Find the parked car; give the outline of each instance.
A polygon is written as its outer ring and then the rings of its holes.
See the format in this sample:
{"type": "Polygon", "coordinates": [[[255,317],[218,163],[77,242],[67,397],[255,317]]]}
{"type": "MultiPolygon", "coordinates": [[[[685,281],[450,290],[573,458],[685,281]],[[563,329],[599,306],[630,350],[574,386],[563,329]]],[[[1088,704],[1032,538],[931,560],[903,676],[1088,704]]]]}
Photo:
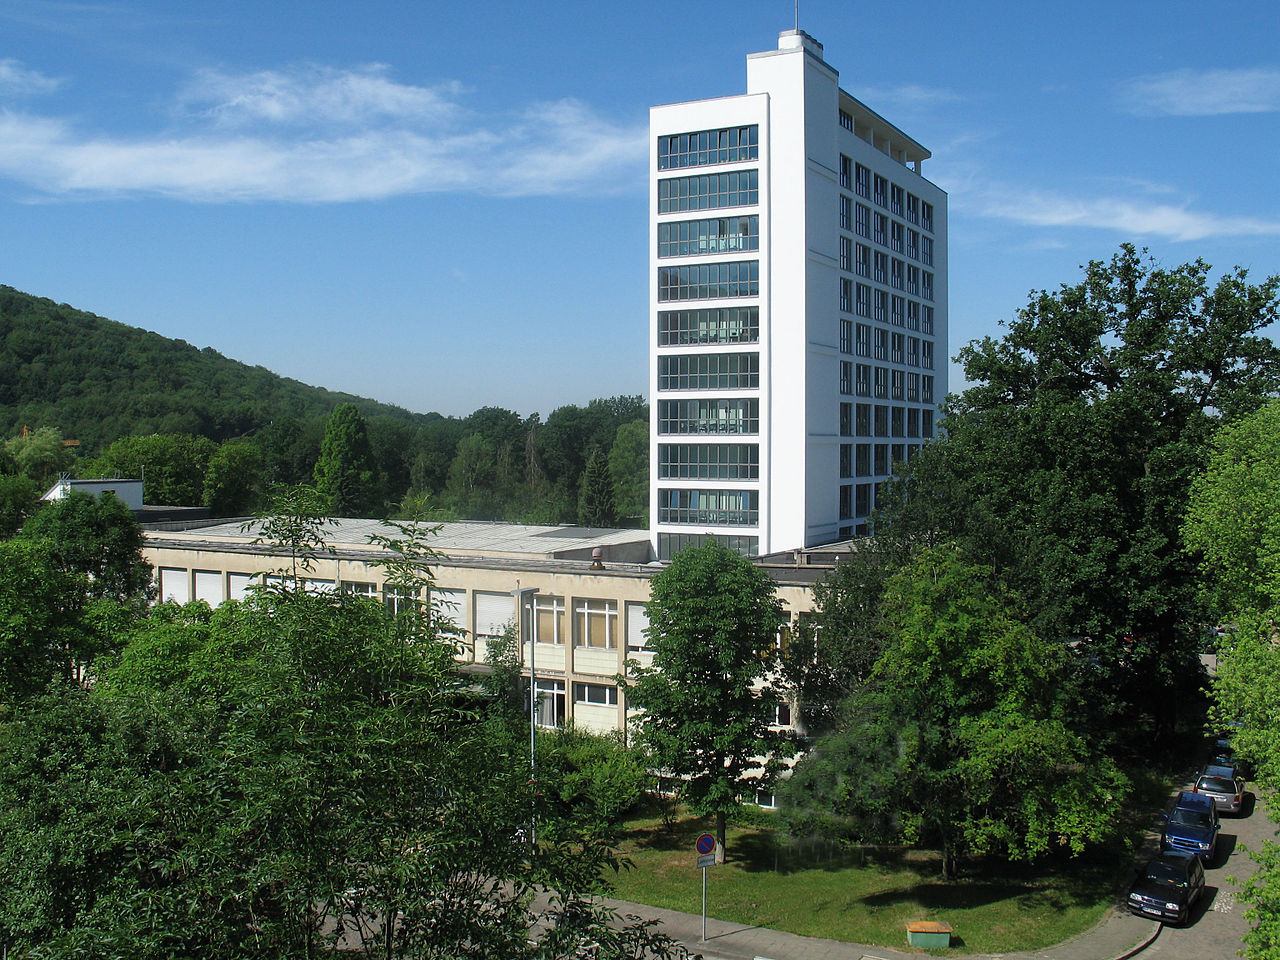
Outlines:
{"type": "Polygon", "coordinates": [[[1168,814],[1164,815],[1164,827],[1161,837],[1161,851],[1173,850],[1197,854],[1211,862],[1216,852],[1216,842],[1220,827],[1214,801],[1206,795],[1183,791],[1178,794],[1168,814]]]}
{"type": "Polygon", "coordinates": [[[1127,901],[1128,907],[1134,914],[1150,917],[1166,923],[1186,923],[1190,917],[1191,909],[1205,889],[1205,873],[1198,854],[1170,851],[1161,854],[1148,862],[1130,888],[1127,901]]]}
{"type": "Polygon", "coordinates": [[[1233,814],[1240,814],[1243,808],[1245,789],[1245,780],[1237,775],[1236,768],[1229,765],[1209,764],[1197,779],[1193,792],[1211,797],[1218,811],[1233,814]]]}

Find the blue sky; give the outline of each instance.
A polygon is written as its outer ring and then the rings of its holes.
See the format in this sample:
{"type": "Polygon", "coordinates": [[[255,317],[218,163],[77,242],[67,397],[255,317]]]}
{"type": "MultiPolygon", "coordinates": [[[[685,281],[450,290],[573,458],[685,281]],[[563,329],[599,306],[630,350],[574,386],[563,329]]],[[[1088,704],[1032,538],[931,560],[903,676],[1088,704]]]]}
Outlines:
{"type": "MultiPolygon", "coordinates": [[[[462,414],[489,403],[527,414],[606,395],[645,393],[647,376],[647,109],[654,104],[743,93],[746,53],[773,48],[795,13],[791,2],[510,3],[352,2],[6,0],[0,7],[0,281],[306,381],[426,411],[462,414]]],[[[1242,264],[1257,278],[1280,271],[1280,11],[1274,0],[1246,0],[1210,6],[1178,0],[1073,3],[802,0],[800,25],[819,40],[846,89],[932,149],[924,174],[950,193],[951,349],[999,329],[1032,291],[1076,280],[1080,265],[1134,241],[1169,266],[1202,257],[1219,271],[1242,264]]]]}

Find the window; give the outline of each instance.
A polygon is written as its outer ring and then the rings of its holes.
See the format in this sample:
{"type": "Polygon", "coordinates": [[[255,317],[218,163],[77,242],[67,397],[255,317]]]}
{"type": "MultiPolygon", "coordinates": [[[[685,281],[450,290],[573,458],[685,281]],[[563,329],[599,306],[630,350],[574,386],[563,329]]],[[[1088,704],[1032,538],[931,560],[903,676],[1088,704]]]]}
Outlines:
{"type": "Polygon", "coordinates": [[[888,331],[880,328],[875,328],[875,359],[880,360],[888,360],[888,331]]]}
{"type": "Polygon", "coordinates": [[[668,346],[719,343],[754,343],[759,341],[759,308],[755,306],[669,311],[660,311],[658,315],[658,346],[668,346]]]}
{"type": "Polygon", "coordinates": [[[882,367],[875,367],[875,396],[880,399],[887,398],[888,390],[888,368],[882,367]]]}
{"type": "Polygon", "coordinates": [[[856,404],[856,412],[855,435],[861,437],[867,437],[871,436],[871,404],[856,404]]]}
{"type": "MultiPolygon", "coordinates": [[[[891,413],[891,437],[903,437],[905,432],[904,425],[904,408],[900,407],[893,407],[891,413]]],[[[894,460],[902,460],[901,453],[894,453],[894,460]]]]}
{"type": "MultiPolygon", "coordinates": [[[[779,702],[774,707],[771,719],[771,724],[777,726],[789,727],[792,723],[792,712],[790,703],[786,702],[779,702]]],[[[769,794],[770,803],[759,805],[766,806],[772,806],[772,796],[769,794]]],[[[759,804],[759,795],[757,801],[759,804]]]]}
{"type": "Polygon", "coordinates": [[[378,592],[376,583],[370,582],[350,581],[344,580],[339,584],[342,594],[372,598],[376,597],[378,592]]]}
{"type": "Polygon", "coordinates": [[[868,516],[871,508],[871,483],[861,483],[856,485],[855,506],[855,515],[860,518],[868,516]]]}
{"type": "Polygon", "coordinates": [[[903,216],[904,200],[904,191],[902,187],[892,183],[890,190],[890,209],[892,213],[898,216],[903,216]]]}
{"type": "Polygon", "coordinates": [[[707,479],[754,480],[759,478],[759,448],[757,444],[660,444],[658,448],[659,469],[658,474],[660,479],[707,479]]]}
{"type": "Polygon", "coordinates": [[[617,602],[612,600],[576,599],[574,605],[576,642],[576,646],[599,649],[615,649],[617,641],[617,602]]]}
{"type": "Polygon", "coordinates": [[[878,437],[887,437],[889,430],[889,418],[888,407],[883,405],[876,405],[874,409],[874,435],[878,437]]]}
{"type": "Polygon", "coordinates": [[[904,335],[900,333],[892,333],[890,339],[891,346],[890,355],[890,360],[895,363],[902,363],[904,356],[904,335]]]}
{"type": "Polygon", "coordinates": [[[924,299],[931,301],[934,299],[934,288],[933,286],[934,274],[928,271],[923,271],[921,279],[921,294],[924,299]]]}
{"type": "Polygon", "coordinates": [[[934,369],[934,345],[932,341],[925,340],[921,342],[921,365],[927,369],[934,369]]]}
{"type": "Polygon", "coordinates": [[[847,361],[840,361],[840,374],[839,389],[842,394],[848,395],[853,392],[852,384],[853,374],[853,364],[847,361]]]}
{"type": "Polygon", "coordinates": [[[871,390],[870,386],[871,372],[871,366],[864,364],[856,364],[856,392],[858,396],[866,397],[870,395],[871,390]]]}
{"type": "Polygon", "coordinates": [[[877,205],[883,207],[887,206],[887,182],[885,178],[878,175],[873,176],[873,202],[877,205]]]}
{"type": "Polygon", "coordinates": [[[860,443],[856,445],[856,453],[855,468],[856,476],[861,477],[869,476],[871,472],[871,455],[872,445],[867,443],[860,443]]]}
{"type": "Polygon", "coordinates": [[[658,434],[755,434],[759,432],[759,400],[755,398],[738,399],[713,399],[659,400],[658,434]]]}
{"type": "Polygon", "coordinates": [[[676,168],[753,160],[758,157],[758,125],[744,126],[662,136],[658,137],[658,169],[663,170],[676,168]]]}
{"type": "Polygon", "coordinates": [[[849,157],[841,155],[839,159],[839,180],[840,186],[844,189],[852,189],[852,179],[853,163],[849,157]]]}
{"type": "Polygon", "coordinates": [[[870,208],[862,204],[856,204],[856,210],[855,233],[863,237],[870,237],[871,233],[870,222],[871,224],[871,212],[870,208]]]}
{"type": "Polygon", "coordinates": [[[420,601],[417,593],[412,590],[384,585],[383,594],[383,602],[388,611],[394,616],[413,611],[420,601]]]}
{"type": "Polygon", "coordinates": [[[658,301],[693,300],[753,296],[758,296],[759,290],[758,260],[678,266],[658,267],[658,301]]]}
{"type": "Polygon", "coordinates": [[[899,443],[891,445],[891,457],[896,469],[897,464],[904,462],[905,459],[906,445],[899,443]]]}
{"type": "Polygon", "coordinates": [[[855,257],[856,273],[860,276],[865,277],[869,277],[871,272],[871,251],[869,247],[859,243],[855,249],[855,257]]]}
{"type": "Polygon", "coordinates": [[[922,420],[922,435],[927,438],[933,437],[934,418],[934,414],[932,410],[921,410],[922,420]]]}
{"type": "Polygon", "coordinates": [[[875,475],[887,475],[889,472],[889,445],[883,444],[874,444],[874,471],[875,475]]]}
{"type": "Polygon", "coordinates": [[[933,232],[933,206],[926,202],[922,202],[921,207],[921,226],[929,232],[933,232]]]}
{"type": "Polygon", "coordinates": [[[920,339],[909,335],[906,339],[907,351],[907,356],[906,361],[909,366],[920,366],[920,339]]]}
{"type": "Polygon", "coordinates": [[[658,224],[658,257],[674,257],[758,250],[759,246],[759,215],[746,216],[674,222],[663,222],[658,224]]]}
{"type": "Polygon", "coordinates": [[[533,634],[538,643],[551,644],[565,644],[565,602],[563,597],[535,594],[533,598],[533,634]]]}
{"type": "Polygon", "coordinates": [[[853,444],[840,444],[839,476],[842,478],[848,478],[852,476],[853,468],[853,444]]]}
{"type": "Polygon", "coordinates": [[[849,436],[853,434],[853,404],[845,402],[840,403],[840,436],[849,436]]]}
{"type": "Polygon", "coordinates": [[[879,251],[875,251],[873,260],[874,264],[873,279],[878,283],[887,283],[888,271],[888,255],[879,251]]]}
{"type": "Polygon", "coordinates": [[[904,286],[904,272],[905,266],[903,261],[897,258],[893,258],[891,262],[891,269],[890,278],[891,286],[896,289],[902,290],[904,286]]]}
{"type": "Polygon", "coordinates": [[[849,354],[853,352],[853,330],[854,326],[853,321],[841,318],[839,322],[839,348],[842,353],[849,354]]]}
{"type": "Polygon", "coordinates": [[[918,408],[907,408],[907,436],[913,438],[918,438],[920,435],[920,412],[918,408]]]}
{"type": "Polygon", "coordinates": [[[565,700],[565,684],[563,680],[540,679],[536,680],[537,725],[545,727],[563,727],[566,715],[565,700]]]}
{"type": "Polygon", "coordinates": [[[873,240],[877,243],[886,246],[888,242],[887,235],[888,218],[878,212],[873,214],[873,240]]]}
{"type": "Polygon", "coordinates": [[[871,288],[863,284],[856,284],[856,311],[858,315],[869,318],[871,315],[871,288]]]}
{"type": "Polygon", "coordinates": [[[873,294],[874,298],[874,319],[883,322],[887,321],[888,317],[888,294],[885,290],[876,289],[873,294]]]}
{"type": "Polygon", "coordinates": [[[867,357],[871,356],[871,333],[872,329],[869,325],[858,323],[855,329],[855,352],[857,356],[863,357],[867,357]]]}
{"type": "Polygon", "coordinates": [[[920,388],[919,381],[920,375],[915,373],[909,373],[907,376],[907,394],[906,399],[910,402],[920,402],[920,388]]]}
{"type": "Polygon", "coordinates": [[[752,490],[692,489],[658,489],[658,519],[660,523],[679,523],[738,526],[758,526],[758,491],[752,490]]]}
{"type": "Polygon", "coordinates": [[[848,237],[841,236],[839,239],[839,265],[841,270],[852,272],[854,268],[853,266],[854,254],[854,245],[852,239],[848,237]]]}
{"type": "Polygon", "coordinates": [[[891,298],[890,322],[896,326],[902,326],[904,321],[904,306],[905,302],[903,297],[894,294],[891,298]]]}
{"type": "MultiPolygon", "coordinates": [[[[658,533],[658,552],[660,560],[666,561],[686,547],[702,545],[711,535],[692,533],[658,533]]],[[[713,537],[717,543],[746,557],[755,557],[758,553],[758,536],[717,534],[713,537]]]]}
{"type": "Polygon", "coordinates": [[[922,320],[921,325],[921,329],[922,333],[930,335],[934,334],[934,307],[923,304],[921,311],[922,320]]]}
{"type": "Polygon", "coordinates": [[[906,267],[906,289],[908,293],[919,296],[920,292],[919,278],[920,274],[919,268],[913,265],[906,267]]]}
{"type": "Polygon", "coordinates": [[[748,389],[759,387],[759,353],[747,353],[662,355],[658,357],[658,390],[748,389]]]}
{"type": "Polygon", "coordinates": [[[618,706],[618,689],[611,685],[588,683],[574,683],[575,703],[608,706],[618,706]]]}
{"type": "Polygon", "coordinates": [[[852,312],[853,308],[852,302],[853,298],[854,286],[853,282],[845,278],[840,278],[839,309],[843,312],[852,312]]]}
{"type": "Polygon", "coordinates": [[[919,259],[920,255],[920,235],[918,231],[908,229],[906,232],[906,254],[913,259],[919,259]]]}
{"type": "Polygon", "coordinates": [[[901,370],[893,370],[891,373],[891,388],[890,393],[891,399],[901,401],[905,399],[905,372],[901,370]]]}
{"type": "Polygon", "coordinates": [[[933,240],[928,237],[922,237],[921,258],[926,265],[933,265],[934,261],[933,256],[933,240]]]}
{"type": "Polygon", "coordinates": [[[864,198],[870,198],[871,194],[871,173],[868,168],[858,163],[855,172],[855,189],[858,195],[864,198]]]}
{"type": "Polygon", "coordinates": [[[847,484],[842,484],[839,488],[839,515],[840,519],[849,519],[852,517],[853,497],[853,485],[847,484]]]}
{"type": "Polygon", "coordinates": [[[920,328],[920,309],[921,305],[915,301],[907,301],[907,325],[909,329],[916,330],[920,328]]]}
{"type": "Polygon", "coordinates": [[[753,205],[758,204],[758,170],[748,170],[725,173],[658,180],[658,211],[664,213],[753,205]]]}
{"type": "Polygon", "coordinates": [[[902,224],[896,221],[892,221],[890,225],[890,245],[893,251],[901,254],[904,250],[904,228],[902,224]]]}
{"type": "Polygon", "coordinates": [[[922,375],[922,382],[921,386],[922,402],[929,403],[934,402],[934,377],[929,375],[922,375]]]}
{"type": "Polygon", "coordinates": [[[905,215],[907,220],[914,224],[919,224],[919,198],[912,194],[908,193],[906,199],[905,215]]]}
{"type": "Polygon", "coordinates": [[[853,202],[851,197],[841,194],[839,202],[839,225],[841,229],[848,230],[853,229],[851,228],[853,202]]]}
{"type": "Polygon", "coordinates": [[[852,116],[847,111],[839,110],[839,122],[841,127],[852,132],[854,129],[854,122],[852,116]]]}

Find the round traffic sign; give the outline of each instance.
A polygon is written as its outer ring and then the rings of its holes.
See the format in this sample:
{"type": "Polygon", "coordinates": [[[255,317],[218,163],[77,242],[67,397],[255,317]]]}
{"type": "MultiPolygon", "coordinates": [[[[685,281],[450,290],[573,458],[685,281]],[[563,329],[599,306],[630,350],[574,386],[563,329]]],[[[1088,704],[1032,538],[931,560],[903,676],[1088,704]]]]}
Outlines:
{"type": "Polygon", "coordinates": [[[716,841],[714,836],[710,834],[703,834],[696,840],[696,849],[698,853],[704,855],[712,853],[715,849],[716,845],[716,841]]]}

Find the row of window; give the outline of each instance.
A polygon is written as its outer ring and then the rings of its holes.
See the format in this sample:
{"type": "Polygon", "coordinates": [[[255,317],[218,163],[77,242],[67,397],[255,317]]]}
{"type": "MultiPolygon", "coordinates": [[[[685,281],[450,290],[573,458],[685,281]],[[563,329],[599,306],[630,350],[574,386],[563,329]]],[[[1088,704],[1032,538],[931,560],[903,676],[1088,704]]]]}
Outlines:
{"type": "Polygon", "coordinates": [[[859,236],[869,239],[899,254],[904,254],[929,266],[934,265],[934,243],[932,239],[860,203],[855,204],[850,196],[840,195],[839,224],[841,229],[853,231],[859,236]]]}
{"type": "Polygon", "coordinates": [[[755,160],[758,156],[758,124],[659,136],[657,144],[658,170],[755,160]]]}
{"type": "MultiPolygon", "coordinates": [[[[934,333],[934,308],[899,295],[842,277],[839,281],[839,307],[842,312],[850,313],[899,326],[907,326],[911,329],[918,329],[927,334],[934,333]]],[[[931,276],[928,299],[932,297],[931,276]]]]}
{"type": "Polygon", "coordinates": [[[930,340],[903,334],[846,319],[840,319],[839,347],[842,353],[930,369],[934,369],[934,343],[930,340]]]}
{"type": "Polygon", "coordinates": [[[658,479],[702,479],[759,480],[759,444],[691,444],[658,444],[658,479]]]}
{"type": "Polygon", "coordinates": [[[759,215],[747,216],[676,222],[658,223],[658,257],[674,257],[759,250],[759,215]]]}
{"type": "Polygon", "coordinates": [[[758,170],[751,170],[665,179],[658,180],[658,212],[664,213],[755,205],[758,201],[758,170]]]}
{"type": "Polygon", "coordinates": [[[695,390],[752,389],[759,387],[759,353],[751,353],[662,355],[658,359],[658,390],[695,390]]]}
{"type": "MultiPolygon", "coordinates": [[[[888,283],[891,275],[895,272],[903,274],[904,270],[901,259],[891,261],[888,254],[861,243],[855,243],[851,237],[839,236],[839,265],[842,270],[875,280],[880,283],[888,283]],[[891,269],[893,263],[900,265],[891,269]]],[[[890,221],[890,246],[894,252],[903,253],[913,259],[923,259],[926,265],[932,265],[932,240],[925,245],[929,256],[921,258],[921,243],[929,238],[922,238],[914,231],[906,229],[904,242],[904,233],[897,221],[890,221]]]]}
{"type": "Polygon", "coordinates": [[[881,443],[876,444],[861,443],[857,444],[842,444],[840,448],[840,478],[878,476],[888,476],[893,472],[897,463],[903,462],[918,450],[920,445],[900,443],[889,444],[881,443]]]}
{"type": "Polygon", "coordinates": [[[759,398],[700,399],[660,400],[658,406],[658,433],[679,435],[720,434],[754,435],[759,433],[759,398]]]}
{"type": "Polygon", "coordinates": [[[840,392],[844,394],[912,402],[931,403],[933,390],[932,377],[879,366],[840,361],[840,392]],[[923,380],[929,381],[926,389],[923,380]]]}
{"type": "Polygon", "coordinates": [[[759,515],[759,493],[753,490],[738,490],[658,489],[658,522],[663,523],[680,523],[737,526],[757,526],[759,515]]]}
{"type": "Polygon", "coordinates": [[[901,186],[878,174],[873,174],[870,169],[846,156],[840,155],[840,186],[845,189],[853,189],[858,196],[868,199],[897,216],[932,233],[934,225],[932,204],[908,192],[901,186]]]}
{"type": "Polygon", "coordinates": [[[840,435],[845,436],[868,437],[920,437],[926,439],[934,436],[934,410],[862,403],[841,402],[840,407],[840,435]]]}
{"type": "Polygon", "coordinates": [[[711,308],[671,311],[660,311],[658,315],[658,346],[668,346],[719,343],[754,343],[759,341],[759,307],[755,306],[711,308]]]}
{"type": "Polygon", "coordinates": [[[658,300],[664,302],[672,301],[759,296],[759,262],[754,260],[658,267],[658,300]]]}
{"type": "MultiPolygon", "coordinates": [[[[616,649],[618,641],[618,606],[616,601],[584,598],[575,598],[574,605],[576,646],[585,648],[616,649]]],[[[565,604],[564,597],[536,594],[532,599],[532,633],[537,643],[562,644],[566,643],[565,604]]]]}
{"type": "Polygon", "coordinates": [[[758,536],[737,535],[680,533],[660,533],[658,535],[658,554],[660,561],[669,561],[675,554],[688,547],[696,547],[701,545],[712,536],[718,544],[747,557],[756,557],[759,551],[758,536]]]}

